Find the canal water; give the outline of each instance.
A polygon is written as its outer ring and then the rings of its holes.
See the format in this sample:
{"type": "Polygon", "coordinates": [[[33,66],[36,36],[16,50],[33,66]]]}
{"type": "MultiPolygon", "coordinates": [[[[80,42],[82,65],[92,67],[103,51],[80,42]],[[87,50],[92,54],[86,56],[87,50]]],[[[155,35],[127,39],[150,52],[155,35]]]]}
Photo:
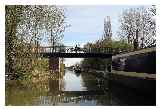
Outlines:
{"type": "Polygon", "coordinates": [[[145,97],[138,95],[132,90],[127,89],[125,88],[112,85],[110,85],[109,81],[105,78],[101,77],[97,77],[97,76],[91,73],[81,72],[83,73],[75,73],[73,70],[65,69],[64,75],[62,77],[56,78],[52,78],[52,77],[46,81],[41,82],[34,84],[23,85],[20,83],[16,81],[12,81],[10,84],[6,84],[6,105],[32,105],[53,106],[68,106],[66,105],[73,106],[87,106],[116,105],[145,105],[150,104],[145,100],[146,98],[145,97]]]}

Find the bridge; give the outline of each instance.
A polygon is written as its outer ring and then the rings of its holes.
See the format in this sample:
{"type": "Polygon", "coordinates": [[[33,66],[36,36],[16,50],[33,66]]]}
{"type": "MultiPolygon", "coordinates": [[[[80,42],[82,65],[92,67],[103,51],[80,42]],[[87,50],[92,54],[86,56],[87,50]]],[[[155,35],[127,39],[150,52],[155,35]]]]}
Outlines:
{"type": "Polygon", "coordinates": [[[103,48],[101,47],[97,48],[99,47],[95,48],[83,48],[75,46],[76,47],[68,46],[48,46],[44,47],[40,47],[34,48],[31,50],[43,57],[47,58],[52,57],[67,58],[97,58],[95,57],[100,58],[111,58],[112,56],[112,49],[110,48],[103,48]]]}

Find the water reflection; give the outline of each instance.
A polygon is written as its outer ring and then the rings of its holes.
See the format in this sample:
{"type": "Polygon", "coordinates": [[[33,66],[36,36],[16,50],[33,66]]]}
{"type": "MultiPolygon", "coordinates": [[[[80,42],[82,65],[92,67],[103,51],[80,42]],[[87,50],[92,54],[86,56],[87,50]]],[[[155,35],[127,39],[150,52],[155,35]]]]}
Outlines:
{"type": "Polygon", "coordinates": [[[146,102],[146,98],[140,95],[137,95],[133,90],[129,90],[125,88],[121,87],[119,87],[111,83],[107,80],[103,78],[99,78],[96,76],[92,74],[84,72],[77,76],[73,71],[65,69],[65,75],[63,76],[59,76],[59,74],[52,74],[49,80],[34,84],[29,84],[25,86],[20,83],[16,81],[8,81],[6,84],[6,105],[78,105],[83,106],[88,105],[92,106],[97,105],[148,105],[154,104],[151,102],[146,102]]]}
{"type": "Polygon", "coordinates": [[[86,86],[85,88],[83,84],[83,80],[81,76],[82,75],[75,75],[77,74],[72,71],[66,69],[65,71],[66,73],[63,79],[64,79],[64,85],[65,83],[64,88],[64,90],[67,91],[81,91],[86,90],[86,86]]]}
{"type": "Polygon", "coordinates": [[[15,81],[14,83],[13,80],[10,84],[8,83],[7,82],[6,89],[6,105],[96,105],[100,104],[98,99],[102,97],[104,94],[104,90],[99,87],[104,83],[102,83],[96,78],[86,73],[82,73],[78,75],[72,71],[66,69],[65,72],[64,76],[59,76],[59,74],[52,74],[52,75],[48,81],[38,83],[34,84],[30,84],[30,86],[23,86],[15,81]],[[13,83],[15,84],[13,85],[12,83],[13,83]]]}

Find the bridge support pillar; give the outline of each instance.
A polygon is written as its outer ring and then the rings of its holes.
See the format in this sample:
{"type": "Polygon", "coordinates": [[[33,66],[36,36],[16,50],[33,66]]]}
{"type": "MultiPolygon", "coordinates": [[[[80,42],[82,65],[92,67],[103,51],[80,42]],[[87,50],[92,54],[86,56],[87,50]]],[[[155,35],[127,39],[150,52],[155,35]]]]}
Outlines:
{"type": "Polygon", "coordinates": [[[64,68],[65,66],[63,62],[63,58],[59,58],[59,72],[64,72],[64,68]]]}
{"type": "Polygon", "coordinates": [[[49,70],[53,70],[55,72],[59,71],[59,58],[51,57],[49,59],[49,70]]]}
{"type": "Polygon", "coordinates": [[[63,62],[63,58],[59,58],[59,72],[62,77],[64,74],[64,70],[65,66],[63,62]]]}

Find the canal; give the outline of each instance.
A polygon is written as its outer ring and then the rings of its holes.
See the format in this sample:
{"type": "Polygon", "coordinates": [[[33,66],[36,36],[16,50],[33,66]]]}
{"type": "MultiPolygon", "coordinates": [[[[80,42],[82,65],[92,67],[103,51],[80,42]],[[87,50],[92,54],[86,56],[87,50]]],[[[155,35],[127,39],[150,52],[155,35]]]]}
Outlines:
{"type": "Polygon", "coordinates": [[[145,96],[139,95],[132,90],[127,88],[121,87],[121,86],[110,83],[110,81],[103,77],[98,77],[95,75],[91,73],[82,72],[80,73],[76,73],[72,70],[67,69],[66,68],[63,76],[57,76],[60,78],[52,78],[52,76],[48,79],[46,81],[40,82],[34,84],[22,85],[20,82],[16,81],[12,81],[7,83],[6,86],[6,105],[42,105],[51,106],[56,105],[65,106],[69,105],[70,106],[84,106],[113,105],[150,105],[153,103],[148,100],[147,101],[145,96]]]}

